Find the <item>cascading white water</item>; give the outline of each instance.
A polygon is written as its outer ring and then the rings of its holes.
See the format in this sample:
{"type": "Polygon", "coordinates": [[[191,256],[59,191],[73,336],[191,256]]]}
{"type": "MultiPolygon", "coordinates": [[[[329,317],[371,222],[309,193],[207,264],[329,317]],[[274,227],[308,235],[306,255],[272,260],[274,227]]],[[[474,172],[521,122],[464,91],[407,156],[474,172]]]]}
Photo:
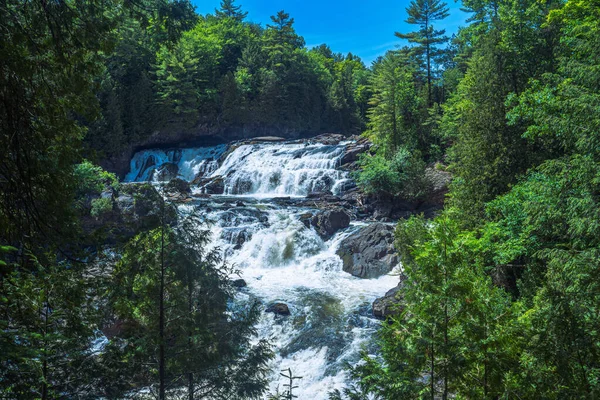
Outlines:
{"type": "Polygon", "coordinates": [[[218,167],[218,160],[226,150],[227,145],[218,145],[220,146],[183,149],[172,149],[168,150],[154,149],[144,150],[136,153],[133,157],[130,163],[130,171],[124,179],[128,182],[136,182],[158,180],[155,172],[159,172],[163,168],[168,165],[176,166],[176,176],[190,182],[200,174],[208,176],[218,167]]]}
{"type": "Polygon", "coordinates": [[[357,363],[361,348],[373,344],[373,334],[380,323],[369,315],[371,302],[397,284],[398,278],[394,272],[381,278],[368,280],[356,278],[342,271],[342,263],[336,251],[341,241],[359,227],[356,223],[324,243],[313,229],[307,229],[298,218],[308,209],[280,208],[262,200],[240,197],[226,196],[227,202],[211,201],[206,208],[206,216],[216,222],[213,232],[214,245],[221,248],[229,263],[236,266],[248,286],[239,293],[238,301],[247,301],[250,297],[257,298],[266,305],[275,302],[286,303],[292,315],[286,317],[268,313],[262,315],[258,328],[260,338],[269,338],[278,353],[272,364],[273,373],[270,388],[272,392],[281,384],[279,372],[290,367],[294,375],[304,377],[296,383],[300,386],[294,393],[301,399],[326,400],[330,391],[342,388],[348,383],[344,367],[345,362],[357,363]],[[232,198],[241,199],[244,205],[230,207],[232,198]]]}
{"type": "MultiPolygon", "coordinates": [[[[308,209],[291,206],[281,207],[268,197],[287,196],[304,196],[312,192],[330,191],[340,195],[349,179],[347,172],[336,169],[345,150],[345,145],[299,144],[277,144],[243,145],[233,149],[219,167],[214,169],[210,176],[223,178],[226,194],[197,202],[206,217],[214,221],[213,244],[221,249],[228,262],[236,267],[248,286],[238,293],[236,301],[243,303],[256,298],[266,305],[273,302],[281,302],[288,305],[291,315],[286,317],[264,312],[258,326],[260,338],[269,338],[278,354],[272,364],[271,393],[281,384],[279,372],[290,367],[295,375],[304,377],[295,383],[300,387],[293,393],[301,399],[326,400],[331,390],[343,388],[347,382],[344,363],[358,361],[361,348],[373,344],[372,336],[380,323],[369,315],[372,302],[398,283],[398,277],[393,273],[377,279],[359,279],[342,271],[342,261],[335,253],[341,241],[359,227],[356,223],[324,242],[313,229],[307,228],[299,219],[308,209]]],[[[132,170],[126,178],[132,181],[148,179],[150,173],[145,166],[151,156],[155,158],[154,165],[160,165],[158,155],[167,153],[147,150],[132,160],[132,170]]],[[[207,160],[206,154],[216,151],[189,149],[207,160]]],[[[183,155],[176,162],[173,156],[168,160],[182,166],[183,155]]],[[[183,174],[179,174],[193,180],[193,172],[183,174]]],[[[188,203],[180,206],[184,209],[195,205],[188,203]]]]}
{"type": "Polygon", "coordinates": [[[347,173],[336,169],[345,150],[345,145],[332,145],[298,143],[294,144],[264,144],[242,145],[231,152],[222,164],[220,168],[213,172],[212,177],[221,176],[225,178],[225,193],[232,195],[248,194],[257,195],[281,195],[304,196],[312,192],[323,192],[330,191],[337,195],[343,188],[343,184],[348,181],[347,173]]]}

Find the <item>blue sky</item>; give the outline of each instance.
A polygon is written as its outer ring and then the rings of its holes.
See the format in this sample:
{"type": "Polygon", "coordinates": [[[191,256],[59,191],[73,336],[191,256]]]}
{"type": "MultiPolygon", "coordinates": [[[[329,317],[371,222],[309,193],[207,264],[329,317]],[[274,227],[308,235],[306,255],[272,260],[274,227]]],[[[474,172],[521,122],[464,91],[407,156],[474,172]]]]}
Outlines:
{"type": "MultiPolygon", "coordinates": [[[[415,30],[415,27],[405,23],[406,15],[405,8],[409,5],[409,0],[372,0],[368,1],[348,0],[236,0],[236,5],[241,5],[248,13],[248,20],[265,25],[270,22],[270,16],[283,9],[294,18],[296,31],[305,38],[308,48],[325,42],[336,52],[357,54],[368,65],[379,55],[404,42],[393,35],[397,31],[405,33],[415,30]]],[[[451,16],[436,25],[437,29],[445,29],[448,36],[457,31],[458,27],[463,25],[468,15],[460,10],[460,4],[452,0],[447,0],[451,16]]],[[[212,13],[219,5],[221,0],[192,0],[200,14],[212,13]]]]}

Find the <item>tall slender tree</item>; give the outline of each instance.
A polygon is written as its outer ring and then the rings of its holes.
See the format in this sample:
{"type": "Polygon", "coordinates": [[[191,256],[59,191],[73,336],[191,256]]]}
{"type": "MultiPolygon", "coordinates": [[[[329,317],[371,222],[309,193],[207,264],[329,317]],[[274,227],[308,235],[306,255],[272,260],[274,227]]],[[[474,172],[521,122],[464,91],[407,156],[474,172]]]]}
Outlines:
{"type": "Polygon", "coordinates": [[[419,26],[419,30],[405,34],[398,32],[394,34],[401,39],[406,39],[410,42],[416,45],[411,49],[415,55],[422,60],[426,71],[427,88],[428,98],[428,105],[431,106],[433,102],[432,97],[432,83],[434,79],[432,69],[436,58],[440,56],[443,51],[438,47],[449,40],[445,35],[445,30],[435,30],[433,26],[433,22],[442,20],[449,16],[449,10],[446,3],[441,0],[412,0],[410,4],[406,9],[409,16],[405,22],[419,26]]]}
{"type": "Polygon", "coordinates": [[[248,13],[244,11],[241,11],[242,7],[234,5],[235,0],[222,0],[220,4],[220,9],[216,9],[215,12],[216,16],[220,18],[231,18],[241,23],[246,17],[248,13]]]}

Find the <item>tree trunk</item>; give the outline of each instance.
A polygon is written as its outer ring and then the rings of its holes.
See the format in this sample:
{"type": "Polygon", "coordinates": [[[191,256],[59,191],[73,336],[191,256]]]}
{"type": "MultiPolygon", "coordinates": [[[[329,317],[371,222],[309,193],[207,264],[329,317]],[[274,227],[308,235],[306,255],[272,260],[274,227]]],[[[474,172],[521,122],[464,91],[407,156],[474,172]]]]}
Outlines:
{"type": "Polygon", "coordinates": [[[428,107],[431,107],[432,103],[432,93],[431,86],[432,88],[431,65],[430,45],[429,28],[429,22],[427,18],[425,26],[426,26],[426,49],[427,71],[427,75],[428,97],[428,107]]]}
{"type": "MultiPolygon", "coordinates": [[[[193,311],[193,285],[192,280],[188,270],[188,316],[191,318],[193,311]]],[[[188,374],[188,400],[194,400],[194,377],[193,372],[189,371],[188,374]]],[[[190,331],[188,331],[188,354],[192,354],[193,350],[192,335],[191,328],[191,324],[187,326],[190,331]]]]}
{"type": "Polygon", "coordinates": [[[161,263],[160,268],[159,309],[159,400],[166,400],[165,393],[165,312],[164,308],[165,274],[164,247],[164,216],[165,212],[164,207],[164,200],[162,201],[161,230],[161,263]]]}
{"type": "Polygon", "coordinates": [[[431,400],[435,400],[435,394],[434,373],[434,364],[435,355],[434,350],[435,328],[432,329],[431,340],[431,348],[430,369],[430,375],[431,379],[430,384],[431,396],[431,400]]]}

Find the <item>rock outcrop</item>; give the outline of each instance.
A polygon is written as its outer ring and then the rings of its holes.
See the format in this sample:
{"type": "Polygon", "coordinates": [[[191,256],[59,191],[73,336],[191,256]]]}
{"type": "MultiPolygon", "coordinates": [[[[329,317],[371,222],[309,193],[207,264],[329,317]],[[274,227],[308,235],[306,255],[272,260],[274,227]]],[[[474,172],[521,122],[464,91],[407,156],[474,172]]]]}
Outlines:
{"type": "Polygon", "coordinates": [[[277,302],[278,303],[273,303],[269,304],[265,310],[265,312],[272,313],[277,314],[275,315],[289,316],[290,312],[289,308],[285,303],[281,303],[277,302]]]}
{"type": "MultiPolygon", "coordinates": [[[[106,243],[113,243],[129,239],[141,231],[153,229],[160,226],[163,199],[154,186],[146,183],[126,183],[119,185],[118,189],[109,187],[100,195],[99,199],[108,199],[108,209],[96,216],[87,215],[82,218],[82,226],[86,234],[101,234],[106,235],[106,243]]],[[[164,210],[167,224],[175,223],[177,219],[175,207],[167,203],[164,210]]]]}
{"type": "Polygon", "coordinates": [[[193,181],[192,183],[197,185],[201,188],[204,193],[209,194],[223,194],[225,189],[224,179],[219,176],[212,178],[201,178],[193,181]]]}
{"type": "Polygon", "coordinates": [[[374,316],[380,319],[384,319],[390,316],[397,315],[403,311],[402,300],[403,299],[402,290],[404,288],[407,277],[404,275],[400,275],[400,281],[397,286],[387,292],[384,296],[379,298],[374,301],[372,307],[374,316]]]}
{"type": "Polygon", "coordinates": [[[315,214],[308,213],[301,216],[301,221],[308,227],[314,227],[316,231],[323,240],[327,240],[333,236],[336,232],[349,226],[351,217],[350,217],[349,213],[342,208],[334,208],[318,212],[315,214]]]}
{"type": "Polygon", "coordinates": [[[247,284],[245,280],[240,278],[241,279],[236,279],[231,281],[231,285],[236,288],[242,288],[247,286],[247,284]]]}
{"type": "Polygon", "coordinates": [[[362,278],[375,278],[383,275],[389,272],[398,264],[399,260],[393,245],[394,239],[394,227],[381,223],[374,223],[361,229],[344,239],[341,243],[337,252],[343,263],[343,270],[355,276],[362,278]]]}
{"type": "Polygon", "coordinates": [[[178,165],[173,163],[165,163],[155,170],[150,173],[149,180],[152,181],[156,181],[167,182],[177,178],[179,169],[178,165]]]}
{"type": "Polygon", "coordinates": [[[367,152],[371,148],[372,144],[369,140],[363,137],[359,137],[354,142],[347,145],[346,150],[340,161],[341,166],[347,167],[351,164],[355,163],[359,158],[361,154],[367,152]]]}

